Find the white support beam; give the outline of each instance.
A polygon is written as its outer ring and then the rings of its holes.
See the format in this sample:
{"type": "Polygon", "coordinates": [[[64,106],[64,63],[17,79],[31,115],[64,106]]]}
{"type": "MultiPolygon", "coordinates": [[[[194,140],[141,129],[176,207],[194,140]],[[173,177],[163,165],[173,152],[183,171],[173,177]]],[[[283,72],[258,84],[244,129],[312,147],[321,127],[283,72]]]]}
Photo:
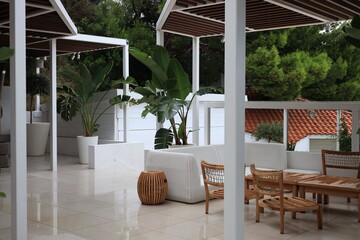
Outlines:
{"type": "MultiPolygon", "coordinates": [[[[157,30],[156,33],[156,44],[160,46],[164,46],[164,32],[160,30],[157,30]]],[[[156,130],[160,130],[158,129],[163,128],[163,123],[157,121],[157,117],[156,119],[156,130]]]]}
{"type": "Polygon", "coordinates": [[[336,113],[336,140],[337,138],[336,143],[336,150],[339,150],[340,149],[339,138],[340,129],[341,119],[341,110],[337,110],[336,113]]]}
{"type": "Polygon", "coordinates": [[[56,90],[57,86],[57,60],[56,51],[57,47],[57,43],[55,39],[49,41],[50,47],[49,46],[50,52],[50,67],[51,75],[50,98],[50,122],[51,120],[50,127],[50,155],[51,167],[52,171],[57,171],[57,110],[57,106],[56,102],[57,94],[56,90]]]}
{"type": "Polygon", "coordinates": [[[283,112],[283,142],[285,146],[285,149],[287,149],[288,143],[288,109],[284,109],[283,112]]]}
{"type": "Polygon", "coordinates": [[[13,240],[27,240],[27,172],[26,143],[26,83],[26,71],[25,73],[26,65],[26,38],[25,33],[26,25],[25,21],[26,15],[25,0],[18,0],[16,1],[10,1],[10,43],[10,47],[16,50],[10,61],[10,93],[11,111],[10,120],[12,124],[10,129],[11,133],[11,235],[13,240]]]}
{"type": "Polygon", "coordinates": [[[226,178],[224,204],[224,239],[231,240],[244,240],[244,177],[245,141],[245,55],[246,26],[245,24],[246,8],[246,0],[227,0],[225,6],[225,36],[226,40],[225,45],[225,93],[225,158],[226,178]]]}
{"type": "MultiPolygon", "coordinates": [[[[123,77],[126,79],[129,75],[129,46],[127,41],[127,44],[123,46],[123,77]]],[[[123,124],[123,141],[126,142],[128,141],[128,122],[129,118],[128,113],[128,108],[126,104],[125,104],[123,108],[124,117],[123,124]]],[[[127,84],[126,83],[123,87],[123,95],[127,95],[129,92],[129,85],[127,84]]]]}
{"type": "Polygon", "coordinates": [[[164,31],[157,30],[156,33],[156,45],[164,46],[164,31]]]}
{"type": "Polygon", "coordinates": [[[351,140],[352,138],[351,150],[354,152],[358,152],[359,150],[359,134],[357,134],[359,127],[359,111],[357,110],[353,110],[352,113],[352,131],[351,140]]]}
{"type": "MultiPolygon", "coordinates": [[[[192,62],[192,90],[193,94],[199,90],[200,84],[199,72],[200,64],[200,38],[196,37],[195,37],[193,38],[192,39],[192,46],[193,50],[192,57],[193,57],[192,62]]],[[[192,137],[193,135],[193,142],[195,145],[199,145],[199,103],[198,96],[195,96],[195,97],[192,104],[192,130],[194,131],[192,137]]]]}

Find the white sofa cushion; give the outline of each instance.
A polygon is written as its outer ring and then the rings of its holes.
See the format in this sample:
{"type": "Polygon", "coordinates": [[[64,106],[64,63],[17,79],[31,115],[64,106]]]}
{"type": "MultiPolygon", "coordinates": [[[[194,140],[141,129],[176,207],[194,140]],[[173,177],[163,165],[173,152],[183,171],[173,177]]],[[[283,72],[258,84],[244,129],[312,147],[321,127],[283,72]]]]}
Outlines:
{"type": "Polygon", "coordinates": [[[184,202],[191,203],[202,201],[205,199],[205,192],[203,187],[200,181],[200,172],[198,164],[193,154],[161,151],[150,150],[147,156],[145,163],[145,170],[159,170],[164,171],[167,178],[168,188],[167,199],[172,200],[184,202]]]}

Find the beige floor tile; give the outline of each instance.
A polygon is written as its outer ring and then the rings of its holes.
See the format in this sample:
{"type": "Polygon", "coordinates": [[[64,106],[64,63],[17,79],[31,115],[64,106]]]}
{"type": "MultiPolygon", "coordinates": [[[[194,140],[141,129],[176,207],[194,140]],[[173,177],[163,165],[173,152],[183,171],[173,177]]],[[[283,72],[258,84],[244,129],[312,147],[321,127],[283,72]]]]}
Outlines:
{"type": "Polygon", "coordinates": [[[155,230],[173,225],[179,223],[186,221],[186,219],[169,216],[164,215],[155,213],[148,213],[150,214],[146,214],[135,217],[130,218],[129,220],[133,222],[136,222],[138,227],[143,228],[152,229],[150,230],[155,230]]]}
{"type": "Polygon", "coordinates": [[[174,236],[168,235],[164,233],[160,232],[153,231],[151,232],[150,232],[136,236],[133,238],[130,239],[135,240],[183,240],[183,238],[179,238],[174,236]]]}
{"type": "Polygon", "coordinates": [[[179,237],[185,239],[193,240],[204,239],[208,239],[209,237],[213,237],[222,233],[223,233],[223,227],[218,226],[197,221],[188,221],[176,224],[157,230],[167,234],[179,237]]]}
{"type": "Polygon", "coordinates": [[[73,232],[74,233],[87,239],[100,240],[98,239],[105,240],[131,239],[135,236],[146,233],[150,231],[149,229],[140,228],[136,226],[131,226],[131,224],[129,225],[123,223],[125,222],[110,222],[110,223],[94,226],[90,228],[81,229],[73,232]]]}
{"type": "Polygon", "coordinates": [[[63,204],[58,205],[63,208],[73,210],[79,212],[83,212],[88,213],[99,210],[109,208],[114,206],[114,204],[100,201],[94,200],[90,198],[89,199],[76,201],[70,202],[63,204]]]}
{"type": "Polygon", "coordinates": [[[83,214],[77,214],[69,216],[67,216],[55,219],[51,219],[44,221],[45,224],[56,227],[63,230],[67,231],[71,231],[78,230],[84,228],[88,228],[93,226],[110,222],[109,220],[102,218],[82,213],[83,214]]]}

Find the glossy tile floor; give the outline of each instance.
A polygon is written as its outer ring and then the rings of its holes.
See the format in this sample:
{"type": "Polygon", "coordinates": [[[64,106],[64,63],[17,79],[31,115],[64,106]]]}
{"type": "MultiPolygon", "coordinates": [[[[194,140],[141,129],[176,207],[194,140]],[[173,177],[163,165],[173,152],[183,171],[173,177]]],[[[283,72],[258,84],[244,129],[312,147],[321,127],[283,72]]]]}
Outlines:
{"type": "MultiPolygon", "coordinates": [[[[205,239],[223,239],[224,214],[222,200],[213,200],[210,204],[210,214],[204,215],[204,202],[192,205],[168,201],[161,205],[155,206],[149,206],[141,205],[137,195],[137,182],[138,172],[122,169],[100,170],[89,170],[86,165],[77,164],[77,158],[59,156],[59,168],[57,173],[49,172],[49,162],[48,157],[28,158],[28,239],[46,240],[50,239],[63,240],[82,240],[86,239],[105,240],[115,240],[124,239],[143,240],[147,239],[160,240],[205,239]]],[[[357,221],[357,201],[353,200],[348,204],[344,198],[332,197],[330,205],[324,208],[324,230],[316,230],[316,215],[311,213],[303,214],[298,214],[298,219],[293,220],[287,214],[285,225],[285,234],[280,236],[278,214],[267,211],[261,216],[261,223],[255,223],[255,206],[254,201],[245,206],[245,239],[263,240],[270,239],[291,239],[295,240],[308,239],[321,240],[344,239],[360,239],[360,225],[357,221]]],[[[7,199],[0,200],[0,240],[11,239],[10,209],[11,205],[10,194],[10,174],[8,169],[3,169],[0,179],[0,191],[5,191],[8,195],[7,199]]]]}

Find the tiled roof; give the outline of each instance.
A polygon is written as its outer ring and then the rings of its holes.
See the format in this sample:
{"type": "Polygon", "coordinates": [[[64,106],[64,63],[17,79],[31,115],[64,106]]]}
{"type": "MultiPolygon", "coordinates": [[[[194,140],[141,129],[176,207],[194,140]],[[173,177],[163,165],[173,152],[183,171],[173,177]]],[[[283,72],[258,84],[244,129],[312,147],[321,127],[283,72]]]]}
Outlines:
{"type": "MultiPolygon", "coordinates": [[[[309,110],[288,110],[288,140],[294,142],[294,143],[304,138],[309,135],[331,135],[336,134],[336,110],[320,110],[312,111],[314,117],[310,117],[309,110]]],[[[283,110],[279,109],[246,109],[245,119],[246,117],[245,131],[251,133],[253,132],[257,125],[263,122],[283,122],[283,110]]],[[[341,116],[345,118],[350,134],[351,132],[351,125],[352,117],[351,112],[347,111],[342,111],[341,116]]]]}

